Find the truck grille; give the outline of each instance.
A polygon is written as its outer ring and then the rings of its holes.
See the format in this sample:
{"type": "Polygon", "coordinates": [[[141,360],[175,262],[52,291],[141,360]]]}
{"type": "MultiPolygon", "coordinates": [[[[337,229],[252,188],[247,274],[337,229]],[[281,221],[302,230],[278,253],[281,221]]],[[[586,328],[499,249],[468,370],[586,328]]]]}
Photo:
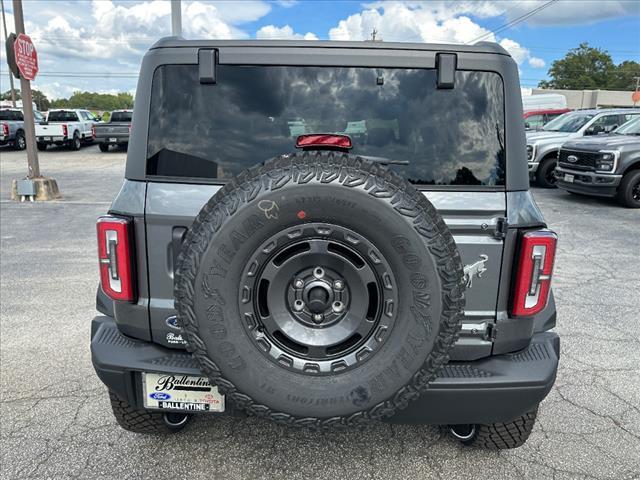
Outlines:
{"type": "Polygon", "coordinates": [[[572,150],[565,150],[560,150],[558,161],[561,166],[579,170],[595,170],[596,162],[597,159],[601,154],[597,152],[588,152],[572,150]],[[576,160],[574,161],[569,160],[569,157],[575,157],[576,160]]]}

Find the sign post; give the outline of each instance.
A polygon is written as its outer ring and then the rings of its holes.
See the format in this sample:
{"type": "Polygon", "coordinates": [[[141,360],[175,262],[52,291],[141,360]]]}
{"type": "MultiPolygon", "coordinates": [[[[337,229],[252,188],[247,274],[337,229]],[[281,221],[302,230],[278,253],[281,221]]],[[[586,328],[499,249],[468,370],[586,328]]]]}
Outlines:
{"type": "Polygon", "coordinates": [[[34,114],[33,109],[33,102],[30,81],[35,79],[38,72],[38,60],[36,50],[30,37],[25,34],[23,13],[21,0],[13,0],[13,11],[17,36],[13,44],[15,67],[9,69],[19,74],[22,98],[28,169],[26,180],[14,180],[12,187],[12,198],[23,200],[28,197],[32,200],[49,200],[60,196],[55,180],[41,177],[36,144],[34,114]]]}

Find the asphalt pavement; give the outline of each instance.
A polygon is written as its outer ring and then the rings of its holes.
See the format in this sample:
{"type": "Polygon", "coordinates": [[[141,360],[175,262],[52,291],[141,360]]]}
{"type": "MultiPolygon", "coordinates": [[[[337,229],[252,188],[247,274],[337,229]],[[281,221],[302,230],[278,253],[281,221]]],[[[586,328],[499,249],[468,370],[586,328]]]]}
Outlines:
{"type": "Polygon", "coordinates": [[[438,428],[376,424],[363,432],[315,433],[286,429],[258,419],[198,417],[186,430],[176,435],[155,437],[126,432],[117,425],[111,413],[106,390],[93,371],[89,349],[89,324],[95,313],[95,292],[98,279],[94,218],[106,212],[123,179],[125,152],[102,153],[93,145],[75,153],[60,149],[40,153],[42,173],[56,179],[64,198],[50,203],[18,203],[10,201],[10,179],[22,177],[26,170],[26,154],[0,148],[0,478],[162,479],[339,478],[420,478],[465,479],[570,478],[627,479],[640,477],[640,211],[621,208],[613,201],[577,196],[556,190],[534,189],[534,195],[548,222],[560,237],[554,283],[562,348],[560,369],[555,387],[540,408],[537,425],[527,444],[517,450],[494,452],[464,448],[438,428]]]}

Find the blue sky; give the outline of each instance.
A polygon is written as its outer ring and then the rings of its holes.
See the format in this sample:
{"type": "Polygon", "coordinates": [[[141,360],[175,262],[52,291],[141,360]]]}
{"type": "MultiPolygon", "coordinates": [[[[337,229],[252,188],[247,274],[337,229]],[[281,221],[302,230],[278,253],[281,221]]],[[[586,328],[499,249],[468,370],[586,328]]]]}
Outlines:
{"type": "MultiPolygon", "coordinates": [[[[501,43],[512,55],[519,65],[522,85],[530,88],[546,77],[551,63],[582,42],[608,50],[616,63],[629,59],[640,62],[640,1],[558,0],[521,22],[494,34],[494,30],[546,4],[549,0],[491,1],[414,1],[382,2],[281,0],[277,1],[245,0],[234,2],[219,2],[183,0],[184,36],[188,38],[290,38],[366,40],[375,27],[383,41],[422,41],[452,43],[465,43],[483,35],[489,40],[501,43]]],[[[136,74],[144,51],[158,38],[170,34],[170,4],[164,0],[133,1],[111,0],[76,1],[62,0],[24,0],[27,33],[31,35],[38,50],[42,73],[33,84],[52,98],[70,95],[75,89],[110,92],[135,90],[136,74]]],[[[2,62],[1,91],[9,88],[3,47],[0,52],[2,62]]],[[[6,1],[8,30],[14,31],[11,1],[6,1]]]]}

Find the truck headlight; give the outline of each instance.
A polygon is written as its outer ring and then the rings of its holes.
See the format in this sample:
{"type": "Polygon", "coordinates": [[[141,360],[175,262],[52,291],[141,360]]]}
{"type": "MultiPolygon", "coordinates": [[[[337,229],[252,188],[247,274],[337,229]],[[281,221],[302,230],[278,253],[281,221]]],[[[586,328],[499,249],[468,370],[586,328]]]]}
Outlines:
{"type": "Polygon", "coordinates": [[[608,150],[603,150],[599,152],[600,156],[596,158],[595,167],[597,172],[611,173],[615,171],[617,167],[617,163],[620,153],[618,150],[606,151],[608,150]]]}
{"type": "Polygon", "coordinates": [[[532,161],[534,158],[535,151],[535,147],[532,145],[526,145],[526,149],[527,159],[528,161],[532,161]]]}

